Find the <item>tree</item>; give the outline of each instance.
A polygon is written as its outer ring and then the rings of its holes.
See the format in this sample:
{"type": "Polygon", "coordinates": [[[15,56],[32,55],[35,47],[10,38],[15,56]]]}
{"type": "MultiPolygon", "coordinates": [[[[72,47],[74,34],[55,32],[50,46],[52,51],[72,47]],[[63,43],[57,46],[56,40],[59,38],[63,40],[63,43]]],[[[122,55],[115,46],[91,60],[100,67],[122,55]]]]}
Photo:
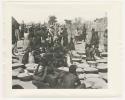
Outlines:
{"type": "Polygon", "coordinates": [[[56,16],[49,16],[49,19],[48,24],[50,25],[54,25],[57,21],[57,20],[56,16]]]}
{"type": "Polygon", "coordinates": [[[72,21],[71,20],[67,20],[67,18],[65,21],[66,25],[71,25],[72,21]]]}
{"type": "Polygon", "coordinates": [[[65,21],[64,19],[67,29],[69,35],[72,35],[72,20],[65,19],[65,21]]]}
{"type": "Polygon", "coordinates": [[[79,17],[74,19],[74,23],[73,23],[75,28],[81,28],[82,24],[82,19],[79,17]]]}

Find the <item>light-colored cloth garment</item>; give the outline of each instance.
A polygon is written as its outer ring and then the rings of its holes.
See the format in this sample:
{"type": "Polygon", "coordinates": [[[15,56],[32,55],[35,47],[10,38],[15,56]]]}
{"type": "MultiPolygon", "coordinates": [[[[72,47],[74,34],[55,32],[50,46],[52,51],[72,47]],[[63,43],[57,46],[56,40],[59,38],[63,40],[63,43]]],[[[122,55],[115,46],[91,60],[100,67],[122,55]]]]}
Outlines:
{"type": "Polygon", "coordinates": [[[92,36],[92,34],[90,30],[89,32],[87,32],[86,40],[86,44],[90,44],[92,36]]]}
{"type": "Polygon", "coordinates": [[[33,54],[33,52],[29,52],[29,56],[28,63],[34,63],[35,62],[33,54]]]}
{"type": "Polygon", "coordinates": [[[29,36],[29,33],[24,33],[24,40],[28,40],[29,36]]]}
{"type": "Polygon", "coordinates": [[[30,42],[31,41],[27,40],[24,39],[23,51],[24,50],[26,50],[29,46],[30,42]]]}
{"type": "Polygon", "coordinates": [[[19,40],[18,42],[17,40],[17,47],[19,47],[23,48],[24,43],[23,40],[19,40]]]}
{"type": "Polygon", "coordinates": [[[24,45],[23,49],[26,50],[30,43],[29,38],[29,33],[24,33],[24,45]]]}
{"type": "Polygon", "coordinates": [[[19,29],[15,29],[15,36],[18,42],[19,39],[20,41],[19,30],[19,29]]]}

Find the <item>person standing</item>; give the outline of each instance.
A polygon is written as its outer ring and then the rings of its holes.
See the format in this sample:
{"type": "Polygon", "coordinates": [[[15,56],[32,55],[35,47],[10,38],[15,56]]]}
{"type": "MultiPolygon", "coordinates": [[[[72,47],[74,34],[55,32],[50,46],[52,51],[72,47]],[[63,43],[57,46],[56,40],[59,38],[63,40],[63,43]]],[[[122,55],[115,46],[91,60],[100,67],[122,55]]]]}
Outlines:
{"type": "Polygon", "coordinates": [[[82,34],[84,42],[85,42],[86,38],[86,30],[87,30],[85,26],[85,25],[84,23],[82,34]]]}
{"type": "Polygon", "coordinates": [[[99,32],[95,31],[94,27],[91,32],[92,33],[91,44],[92,45],[94,45],[94,47],[98,48],[99,44],[99,38],[98,33],[99,32]]]}
{"type": "Polygon", "coordinates": [[[20,37],[23,38],[24,36],[25,27],[26,27],[24,23],[24,21],[22,21],[22,24],[20,26],[20,37]]]}
{"type": "Polygon", "coordinates": [[[19,29],[15,29],[15,36],[18,42],[20,39],[20,34],[19,29]]]}
{"type": "Polygon", "coordinates": [[[70,50],[75,50],[75,45],[73,41],[73,38],[71,37],[69,45],[69,50],[72,51],[70,50]]]}
{"type": "Polygon", "coordinates": [[[68,43],[68,34],[67,29],[68,28],[64,27],[63,34],[63,46],[67,47],[68,43]]]}

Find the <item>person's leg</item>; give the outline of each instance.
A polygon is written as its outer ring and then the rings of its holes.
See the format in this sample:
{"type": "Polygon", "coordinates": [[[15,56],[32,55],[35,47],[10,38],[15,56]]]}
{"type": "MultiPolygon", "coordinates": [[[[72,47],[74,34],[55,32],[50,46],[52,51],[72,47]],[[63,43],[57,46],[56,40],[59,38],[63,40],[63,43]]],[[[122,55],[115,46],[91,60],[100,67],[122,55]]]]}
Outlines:
{"type": "Polygon", "coordinates": [[[46,83],[39,81],[33,80],[32,82],[36,87],[37,85],[38,90],[39,89],[49,88],[49,85],[46,83]]]}
{"type": "Polygon", "coordinates": [[[101,57],[100,53],[98,49],[96,49],[96,56],[100,57],[101,59],[101,57]]]}

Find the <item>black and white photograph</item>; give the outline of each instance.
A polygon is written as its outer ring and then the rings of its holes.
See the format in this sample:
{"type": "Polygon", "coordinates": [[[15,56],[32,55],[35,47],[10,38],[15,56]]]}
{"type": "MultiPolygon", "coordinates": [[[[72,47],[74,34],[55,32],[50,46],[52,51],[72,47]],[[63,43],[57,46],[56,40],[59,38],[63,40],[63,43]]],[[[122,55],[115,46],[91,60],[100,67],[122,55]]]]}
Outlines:
{"type": "Polygon", "coordinates": [[[12,89],[107,89],[108,87],[108,28],[108,13],[105,11],[99,11],[85,10],[79,9],[81,5],[77,6],[70,7],[70,5],[58,5],[40,5],[34,6],[30,5],[18,6],[18,8],[15,8],[15,12],[11,17],[11,25],[12,63],[12,89]]]}

